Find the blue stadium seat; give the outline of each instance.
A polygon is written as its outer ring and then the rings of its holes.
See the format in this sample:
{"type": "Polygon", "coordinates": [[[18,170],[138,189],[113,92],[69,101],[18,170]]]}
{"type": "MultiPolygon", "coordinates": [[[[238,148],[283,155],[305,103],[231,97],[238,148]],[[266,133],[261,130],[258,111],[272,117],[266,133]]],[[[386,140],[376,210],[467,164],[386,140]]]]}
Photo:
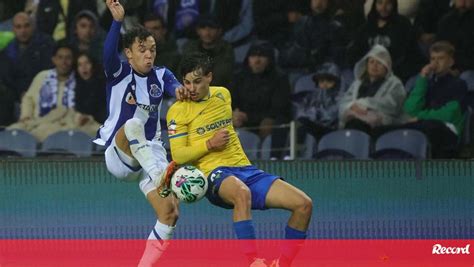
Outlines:
{"type": "Polygon", "coordinates": [[[300,77],[296,80],[295,85],[293,90],[293,94],[297,94],[303,92],[314,91],[316,88],[316,86],[314,82],[312,76],[313,78],[314,73],[306,75],[300,77]]]}
{"type": "Polygon", "coordinates": [[[354,130],[339,130],[327,134],[323,136],[319,142],[317,151],[316,158],[321,159],[369,159],[370,141],[370,136],[362,131],[354,130]]]}
{"type": "Polygon", "coordinates": [[[254,160],[258,158],[258,153],[260,146],[260,139],[258,135],[249,131],[241,129],[237,129],[237,133],[239,137],[242,146],[247,156],[250,160],[254,160]]]}
{"type": "Polygon", "coordinates": [[[5,130],[0,132],[0,155],[18,156],[27,157],[32,157],[36,156],[37,149],[37,142],[35,138],[29,133],[25,131],[17,129],[13,129],[9,130],[5,130]]]}
{"type": "Polygon", "coordinates": [[[377,139],[375,145],[375,151],[372,158],[383,159],[427,159],[429,143],[425,135],[419,131],[411,129],[401,129],[399,130],[394,130],[384,134],[377,139]]]}
{"type": "Polygon", "coordinates": [[[81,131],[73,130],[66,130],[64,131],[59,131],[50,135],[43,141],[41,150],[42,154],[49,155],[53,154],[62,155],[73,155],[79,157],[86,157],[91,156],[93,148],[92,137],[81,131]]]}
{"type": "Polygon", "coordinates": [[[310,134],[306,134],[302,152],[301,154],[301,158],[304,159],[312,159],[315,151],[317,142],[315,138],[310,134]]]}
{"type": "Polygon", "coordinates": [[[261,144],[260,159],[265,160],[270,160],[271,148],[272,139],[272,135],[268,135],[268,136],[264,138],[261,144]]]}

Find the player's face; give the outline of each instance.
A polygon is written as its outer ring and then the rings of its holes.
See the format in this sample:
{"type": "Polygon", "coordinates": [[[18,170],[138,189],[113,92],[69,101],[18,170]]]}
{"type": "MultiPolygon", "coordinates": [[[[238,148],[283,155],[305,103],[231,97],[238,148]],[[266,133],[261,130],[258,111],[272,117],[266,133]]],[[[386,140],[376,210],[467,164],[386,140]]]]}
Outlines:
{"type": "Polygon", "coordinates": [[[13,31],[15,35],[15,36],[19,43],[28,43],[31,38],[33,34],[33,27],[29,18],[26,14],[20,14],[16,16],[15,16],[13,20],[13,31]]]}
{"type": "Polygon", "coordinates": [[[136,39],[131,48],[132,49],[126,48],[125,52],[129,62],[134,70],[142,74],[146,74],[153,68],[153,64],[156,56],[156,44],[155,40],[152,36],[148,36],[145,40],[141,41],[136,38],[136,39]]]}
{"type": "Polygon", "coordinates": [[[186,74],[183,79],[183,83],[185,87],[189,92],[191,101],[198,101],[206,97],[209,93],[209,86],[212,79],[212,72],[208,73],[207,75],[203,75],[202,70],[197,70],[186,74]]]}

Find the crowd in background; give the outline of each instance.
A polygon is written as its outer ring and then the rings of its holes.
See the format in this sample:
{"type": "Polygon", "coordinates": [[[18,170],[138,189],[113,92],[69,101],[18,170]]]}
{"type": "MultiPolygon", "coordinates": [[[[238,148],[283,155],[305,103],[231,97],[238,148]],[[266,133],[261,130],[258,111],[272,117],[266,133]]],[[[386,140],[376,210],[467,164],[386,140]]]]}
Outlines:
{"type": "MultiPolygon", "coordinates": [[[[177,73],[182,55],[198,51],[206,53],[214,62],[212,85],[228,87],[233,99],[233,122],[235,127],[246,127],[263,138],[272,134],[272,147],[284,147],[288,131],[275,126],[298,120],[301,132],[311,134],[317,139],[336,129],[357,129],[376,137],[389,129],[400,128],[414,128],[425,133],[434,147],[433,157],[456,157],[466,122],[469,107],[473,105],[470,90],[474,90],[474,0],[163,0],[123,0],[126,14],[122,31],[141,25],[151,32],[157,41],[156,65],[162,65],[177,73]]],[[[101,65],[104,39],[112,20],[103,0],[8,0],[0,2],[0,125],[8,129],[22,129],[30,132],[40,142],[57,130],[78,129],[92,136],[106,117],[105,79],[101,65]]],[[[285,156],[275,149],[271,157],[281,158],[285,156]]]]}

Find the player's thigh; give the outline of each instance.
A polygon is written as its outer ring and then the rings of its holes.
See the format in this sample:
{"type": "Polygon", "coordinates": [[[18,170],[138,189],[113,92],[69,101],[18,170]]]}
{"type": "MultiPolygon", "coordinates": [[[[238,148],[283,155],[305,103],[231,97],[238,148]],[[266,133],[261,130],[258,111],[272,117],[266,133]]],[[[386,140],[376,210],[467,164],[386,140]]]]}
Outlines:
{"type": "Polygon", "coordinates": [[[250,198],[250,190],[245,183],[241,181],[241,180],[234,176],[227,176],[222,182],[219,189],[218,194],[219,196],[226,204],[233,205],[236,200],[237,199],[243,195],[241,194],[247,195],[247,193],[250,198]]]}
{"type": "Polygon", "coordinates": [[[173,194],[171,194],[165,198],[160,197],[156,189],[149,192],[146,196],[148,201],[152,207],[154,209],[155,213],[162,223],[170,225],[174,225],[179,215],[179,201],[175,198],[173,194]]]}
{"type": "Polygon", "coordinates": [[[289,210],[294,210],[299,207],[308,203],[312,201],[303,191],[288,183],[280,179],[274,181],[267,194],[265,203],[267,208],[277,208],[289,210]]]}
{"type": "Polygon", "coordinates": [[[124,127],[123,125],[116,133],[114,139],[116,147],[131,157],[133,157],[133,156],[130,149],[130,145],[127,138],[126,137],[124,127]]]}

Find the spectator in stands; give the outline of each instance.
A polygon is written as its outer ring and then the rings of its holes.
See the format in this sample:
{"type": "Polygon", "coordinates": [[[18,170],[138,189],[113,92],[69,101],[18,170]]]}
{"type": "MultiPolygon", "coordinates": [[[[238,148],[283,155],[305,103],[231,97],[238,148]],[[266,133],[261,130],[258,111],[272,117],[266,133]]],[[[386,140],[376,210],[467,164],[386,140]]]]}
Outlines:
{"type": "Polygon", "coordinates": [[[223,32],[223,39],[231,44],[235,47],[248,42],[251,36],[254,26],[252,0],[221,0],[217,1],[207,0],[199,1],[201,5],[201,14],[208,14],[215,17],[221,24],[223,32]]]}
{"type": "Polygon", "coordinates": [[[378,44],[386,47],[390,53],[393,60],[393,70],[396,75],[405,81],[416,73],[423,62],[423,59],[417,45],[415,33],[414,29],[409,20],[398,13],[398,5],[397,0],[375,0],[372,5],[371,11],[368,15],[367,21],[357,32],[356,37],[350,45],[348,51],[348,59],[351,66],[353,64],[369,51],[373,45],[378,44]]]}
{"type": "Polygon", "coordinates": [[[354,66],[354,74],[356,79],[342,98],[339,108],[339,127],[344,128],[357,129],[365,132],[371,134],[374,127],[385,125],[390,125],[397,122],[401,114],[403,104],[406,94],[403,84],[392,72],[392,61],[389,53],[386,48],[380,45],[376,45],[354,66]]]}
{"type": "Polygon", "coordinates": [[[12,20],[13,16],[19,12],[23,11],[25,7],[25,0],[2,0],[4,1],[0,1],[0,31],[9,31],[12,25],[12,20]]]}
{"type": "Polygon", "coordinates": [[[105,33],[100,26],[96,14],[88,10],[82,10],[75,16],[75,20],[73,24],[74,30],[70,37],[70,44],[74,47],[76,51],[81,52],[87,53],[96,60],[102,60],[102,54],[104,41],[105,37],[105,33]]]}
{"type": "Polygon", "coordinates": [[[13,91],[8,88],[3,82],[1,78],[0,79],[0,96],[1,94],[0,103],[0,129],[1,129],[5,126],[10,124],[14,122],[14,117],[15,119],[14,112],[14,98],[13,91]]]}
{"type": "Polygon", "coordinates": [[[461,71],[474,70],[474,0],[454,0],[454,8],[440,20],[436,40],[446,40],[453,44],[456,49],[455,58],[456,66],[454,67],[461,71]]]}
{"type": "Polygon", "coordinates": [[[334,19],[342,24],[350,40],[354,39],[357,31],[365,22],[364,5],[365,0],[333,0],[333,7],[334,19]]]}
{"type": "Polygon", "coordinates": [[[74,19],[76,15],[82,10],[86,9],[96,14],[97,12],[97,7],[96,0],[78,0],[74,1],[64,0],[39,0],[36,17],[37,29],[52,36],[57,41],[67,38],[70,36],[74,19]]]}
{"type": "Polygon", "coordinates": [[[280,60],[280,64],[285,67],[294,68],[298,68],[315,69],[316,66],[328,61],[332,61],[339,65],[344,62],[344,52],[347,36],[342,25],[334,19],[330,10],[328,0],[311,0],[311,15],[306,18],[300,32],[296,34],[294,42],[287,48],[282,51],[280,60]]]}
{"type": "Polygon", "coordinates": [[[34,23],[27,13],[21,12],[15,15],[13,19],[13,30],[16,38],[2,51],[7,62],[0,64],[0,68],[5,69],[0,72],[4,76],[3,78],[6,86],[10,88],[14,92],[15,102],[20,102],[22,95],[26,90],[34,77],[40,71],[52,67],[51,60],[54,43],[53,39],[49,36],[35,30],[34,23]]]}
{"type": "Polygon", "coordinates": [[[439,21],[444,15],[450,11],[450,6],[451,0],[420,0],[420,2],[415,19],[414,23],[417,33],[419,42],[422,46],[424,54],[429,58],[428,51],[430,46],[432,45],[436,38],[436,34],[438,30],[439,21]]]}
{"type": "Polygon", "coordinates": [[[324,63],[313,76],[314,85],[313,90],[300,92],[293,95],[293,100],[295,104],[296,112],[295,119],[300,122],[304,133],[308,133],[314,136],[318,140],[325,134],[337,129],[338,125],[338,114],[339,102],[345,92],[339,69],[334,63],[324,63]]]}
{"type": "Polygon", "coordinates": [[[291,30],[291,26],[288,20],[287,11],[291,1],[283,0],[261,0],[257,1],[253,1],[253,19],[255,22],[255,31],[256,35],[259,40],[267,40],[277,47],[281,47],[285,44],[288,35],[291,30]]]}
{"type": "Polygon", "coordinates": [[[213,86],[222,86],[227,87],[232,79],[233,67],[235,61],[232,47],[229,43],[222,39],[222,28],[218,21],[211,16],[203,15],[199,19],[196,29],[199,39],[188,41],[183,49],[183,54],[189,54],[195,52],[200,52],[209,56],[213,62],[213,80],[211,84],[213,86]]]}
{"type": "Polygon", "coordinates": [[[177,50],[176,40],[169,34],[167,26],[162,17],[153,14],[149,14],[145,16],[143,22],[143,26],[150,32],[151,32],[156,42],[156,56],[154,64],[158,66],[165,66],[169,69],[174,73],[178,70],[180,60],[180,56],[177,50]]]}
{"type": "Polygon", "coordinates": [[[91,56],[86,53],[79,53],[77,60],[76,82],[75,97],[75,108],[78,113],[76,121],[82,126],[88,121],[93,120],[103,123],[106,116],[105,102],[106,104],[105,82],[105,78],[102,71],[102,67],[96,63],[96,62],[91,56]]]}
{"type": "Polygon", "coordinates": [[[232,96],[233,118],[234,127],[256,127],[251,131],[255,131],[262,139],[272,133],[272,148],[271,157],[276,158],[281,158],[285,156],[281,150],[285,146],[288,130],[274,127],[289,122],[291,115],[290,89],[288,77],[279,71],[275,65],[274,47],[268,42],[254,43],[250,48],[244,63],[244,68],[236,74],[229,88],[232,96]]]}
{"type": "Polygon", "coordinates": [[[462,134],[465,120],[467,87],[465,82],[453,75],[452,68],[455,63],[454,57],[456,48],[446,41],[440,41],[433,44],[430,49],[430,63],[422,68],[414,89],[411,92],[404,105],[404,111],[410,116],[403,121],[408,123],[392,127],[383,127],[377,130],[377,135],[396,128],[409,128],[419,130],[425,133],[430,141],[432,154],[433,158],[451,158],[455,156],[459,145],[459,139],[462,134]]]}
{"type": "MultiPolygon", "coordinates": [[[[89,125],[94,122],[90,121],[81,126],[75,123],[76,113],[74,110],[75,102],[75,93],[76,81],[73,69],[74,63],[74,51],[71,46],[60,44],[55,50],[52,59],[55,68],[43,71],[36,75],[30,87],[22,99],[20,120],[7,128],[12,129],[20,129],[28,131],[41,142],[48,136],[53,133],[60,130],[72,129],[87,130],[89,125]]],[[[91,126],[96,127],[94,131],[89,130],[88,133],[92,135],[99,126],[91,126]]]]}

